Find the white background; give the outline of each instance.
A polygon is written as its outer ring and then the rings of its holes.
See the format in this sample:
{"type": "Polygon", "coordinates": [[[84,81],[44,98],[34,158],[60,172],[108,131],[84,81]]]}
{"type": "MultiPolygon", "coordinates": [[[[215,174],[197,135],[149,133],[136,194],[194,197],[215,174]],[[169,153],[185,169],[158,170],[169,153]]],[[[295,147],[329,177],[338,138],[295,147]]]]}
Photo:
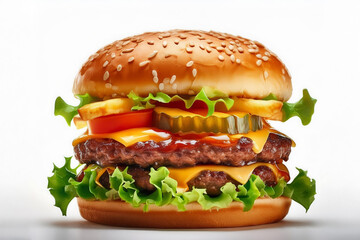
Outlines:
{"type": "Polygon", "coordinates": [[[140,238],[171,239],[267,238],[274,239],[343,238],[348,239],[360,237],[360,194],[359,179],[360,157],[358,153],[360,128],[359,98],[360,92],[360,3],[355,1],[227,1],[223,0],[191,1],[50,1],[0,1],[0,227],[0,239],[60,239],[73,238],[94,239],[98,237],[120,239],[126,237],[140,238]],[[289,101],[296,101],[301,97],[302,89],[307,88],[318,101],[313,121],[304,128],[298,119],[292,119],[285,123],[272,124],[293,138],[298,145],[293,150],[287,165],[294,177],[296,173],[295,166],[309,170],[309,175],[317,179],[317,191],[316,200],[307,214],[295,202],[284,222],[267,226],[239,229],[192,231],[129,230],[106,227],[84,222],[79,215],[75,201],[70,204],[68,217],[62,217],[59,210],[52,206],[54,201],[46,188],[47,178],[51,173],[53,162],[59,165],[63,163],[63,157],[72,155],[71,141],[78,134],[73,128],[69,128],[61,117],[53,117],[54,99],[60,95],[69,102],[76,103],[72,95],[72,81],[86,58],[103,46],[118,39],[148,31],[166,30],[176,28],[210,30],[225,32],[250,38],[263,43],[280,57],[287,66],[293,78],[293,98],[289,101]]]}

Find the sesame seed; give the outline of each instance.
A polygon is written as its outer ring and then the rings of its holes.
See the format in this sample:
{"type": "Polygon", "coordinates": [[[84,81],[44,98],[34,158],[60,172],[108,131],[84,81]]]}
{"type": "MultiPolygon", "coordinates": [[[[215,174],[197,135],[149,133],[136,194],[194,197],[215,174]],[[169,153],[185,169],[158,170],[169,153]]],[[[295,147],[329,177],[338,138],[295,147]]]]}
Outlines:
{"type": "Polygon", "coordinates": [[[146,42],[150,45],[153,45],[154,43],[154,41],[148,41],[146,42]]]}
{"type": "Polygon", "coordinates": [[[192,72],[193,77],[195,78],[197,74],[197,69],[193,69],[192,72]]]}
{"type": "Polygon", "coordinates": [[[218,59],[221,61],[224,61],[225,58],[221,55],[218,55],[218,59]]]}
{"type": "Polygon", "coordinates": [[[165,33],[163,33],[162,36],[164,38],[170,37],[171,36],[169,32],[165,33]]]}
{"type": "Polygon", "coordinates": [[[210,47],[207,46],[206,49],[207,52],[210,53],[212,51],[210,47]]]}
{"type": "Polygon", "coordinates": [[[256,52],[255,49],[249,48],[248,51],[250,53],[255,53],[256,52]]]}
{"type": "Polygon", "coordinates": [[[103,67],[105,67],[110,63],[107,61],[105,61],[103,65],[103,67]]]}
{"type": "Polygon", "coordinates": [[[112,96],[114,98],[118,95],[115,93],[113,93],[112,96]]]}
{"type": "Polygon", "coordinates": [[[233,51],[234,47],[233,45],[230,45],[228,46],[229,50],[233,51]]]}
{"type": "Polygon", "coordinates": [[[164,83],[160,83],[159,85],[159,89],[162,90],[164,89],[164,83]]]}
{"type": "Polygon", "coordinates": [[[161,41],[163,38],[160,34],[158,37],[161,41]]]}
{"type": "Polygon", "coordinates": [[[225,53],[230,56],[232,53],[228,48],[225,48],[225,53]]]}
{"type": "Polygon", "coordinates": [[[235,60],[235,57],[236,56],[232,55],[231,54],[230,59],[234,64],[235,60]]]}
{"type": "Polygon", "coordinates": [[[244,51],[245,50],[241,47],[236,48],[238,49],[239,53],[243,53],[244,51]]]}
{"type": "Polygon", "coordinates": [[[157,50],[153,51],[148,57],[148,59],[150,59],[156,56],[158,52],[157,50]]]}
{"type": "Polygon", "coordinates": [[[268,52],[265,52],[264,54],[269,57],[272,55],[268,52]]]}
{"type": "Polygon", "coordinates": [[[140,68],[141,67],[145,66],[151,62],[148,60],[145,61],[139,63],[140,68]]]}
{"type": "Polygon", "coordinates": [[[135,49],[133,48],[128,48],[130,49],[125,49],[121,52],[125,53],[129,53],[133,51],[135,49]]]}
{"type": "Polygon", "coordinates": [[[232,45],[235,45],[235,42],[234,41],[230,41],[231,46],[232,45]]]}
{"type": "Polygon", "coordinates": [[[176,75],[173,75],[170,80],[170,84],[173,84],[176,79],[176,75]]]}
{"type": "Polygon", "coordinates": [[[236,63],[239,64],[241,63],[241,60],[240,59],[236,59],[236,63]]]}
{"type": "Polygon", "coordinates": [[[106,71],[103,76],[103,80],[106,81],[109,77],[109,73],[110,72],[106,71]]]}
{"type": "Polygon", "coordinates": [[[175,39],[174,42],[176,45],[179,44],[180,39],[179,41],[179,39],[175,39]]]}
{"type": "Polygon", "coordinates": [[[199,40],[205,40],[205,37],[198,37],[199,40]]]}
{"type": "Polygon", "coordinates": [[[208,45],[212,48],[216,48],[216,46],[217,45],[213,44],[208,45]]]}
{"type": "Polygon", "coordinates": [[[204,50],[205,48],[201,43],[199,46],[200,49],[204,50]]]}
{"type": "Polygon", "coordinates": [[[283,81],[287,80],[286,79],[284,75],[282,75],[282,76],[283,81]]]}
{"type": "Polygon", "coordinates": [[[226,38],[222,36],[219,36],[218,39],[221,40],[225,40],[226,38]]]}
{"type": "Polygon", "coordinates": [[[105,86],[107,88],[111,88],[112,86],[112,84],[110,83],[106,83],[105,86]]]}
{"type": "Polygon", "coordinates": [[[167,46],[167,41],[163,41],[163,42],[162,44],[165,49],[167,46]]]}
{"type": "Polygon", "coordinates": [[[209,40],[206,42],[209,44],[213,43],[213,41],[209,40]]]}
{"type": "Polygon", "coordinates": [[[122,69],[122,65],[120,63],[117,67],[117,70],[119,73],[122,69]]]}
{"type": "Polygon", "coordinates": [[[159,77],[153,77],[154,84],[155,82],[157,84],[159,79],[157,78],[159,77]]]}
{"type": "Polygon", "coordinates": [[[223,51],[225,49],[222,47],[216,47],[216,50],[219,52],[223,51]]]}
{"type": "Polygon", "coordinates": [[[262,64],[262,60],[257,60],[256,63],[257,66],[260,66],[262,64]]]}
{"type": "Polygon", "coordinates": [[[282,74],[285,74],[285,69],[282,69],[282,74]]]}
{"type": "Polygon", "coordinates": [[[195,63],[192,61],[190,61],[186,63],[186,67],[190,67],[195,63]]]}
{"type": "Polygon", "coordinates": [[[169,78],[164,78],[163,81],[164,84],[169,84],[170,80],[169,78]]]}
{"type": "Polygon", "coordinates": [[[224,42],[222,42],[221,45],[222,47],[226,47],[226,43],[224,42]]]}
{"type": "Polygon", "coordinates": [[[258,58],[261,58],[263,56],[260,54],[256,54],[257,59],[258,58]]]}
{"type": "Polygon", "coordinates": [[[157,71],[156,70],[152,70],[152,73],[153,77],[157,77],[157,71]]]}
{"type": "Polygon", "coordinates": [[[177,89],[177,84],[175,82],[172,86],[172,87],[174,90],[177,89]]]}
{"type": "Polygon", "coordinates": [[[113,58],[115,58],[116,54],[114,53],[112,53],[111,56],[113,58]]]}
{"type": "Polygon", "coordinates": [[[125,46],[130,43],[130,41],[126,41],[122,43],[122,46],[125,46]]]}
{"type": "Polygon", "coordinates": [[[196,45],[192,42],[190,42],[189,45],[190,47],[194,47],[196,45]]]}
{"type": "Polygon", "coordinates": [[[134,61],[134,57],[130,57],[128,60],[128,63],[130,63],[134,61]]]}
{"type": "Polygon", "coordinates": [[[267,71],[264,71],[264,77],[267,78],[268,78],[269,75],[267,71]]]}
{"type": "Polygon", "coordinates": [[[182,39],[186,39],[187,38],[185,34],[181,34],[178,36],[182,39]]]}
{"type": "Polygon", "coordinates": [[[191,49],[193,48],[187,47],[186,48],[186,52],[191,53],[192,53],[193,50],[191,49]]]}
{"type": "Polygon", "coordinates": [[[263,56],[262,59],[264,61],[268,61],[269,59],[269,57],[265,56],[263,56]]]}

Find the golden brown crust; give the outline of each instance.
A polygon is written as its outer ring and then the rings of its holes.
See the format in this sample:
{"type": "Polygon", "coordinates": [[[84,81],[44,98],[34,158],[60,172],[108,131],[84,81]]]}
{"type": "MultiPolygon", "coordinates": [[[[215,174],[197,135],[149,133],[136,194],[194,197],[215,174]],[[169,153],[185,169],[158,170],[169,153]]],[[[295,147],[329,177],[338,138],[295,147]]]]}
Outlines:
{"type": "Polygon", "coordinates": [[[237,36],[214,32],[175,30],[170,31],[146,33],[120,40],[106,46],[90,57],[81,69],[74,82],[73,90],[74,94],[88,94],[104,99],[125,96],[132,90],[143,96],[161,91],[168,94],[194,95],[204,86],[212,87],[226,93],[230,96],[258,99],[262,99],[272,93],[276,95],[279,100],[285,101],[290,98],[292,91],[291,78],[284,64],[271,52],[260,43],[237,36]]]}
{"type": "Polygon", "coordinates": [[[187,205],[187,211],[183,212],[179,212],[175,206],[170,205],[158,207],[159,206],[151,206],[149,212],[143,212],[142,207],[134,208],[129,204],[122,201],[94,201],[78,198],[78,203],[80,211],[82,217],[89,221],[101,224],[125,227],[167,228],[211,228],[248,226],[264,224],[276,222],[282,220],[287,214],[291,203],[291,199],[286,197],[280,197],[275,199],[267,198],[260,198],[256,200],[254,206],[250,211],[244,212],[242,203],[234,202],[227,208],[208,210],[203,210],[199,204],[195,203],[191,203],[187,205]]]}

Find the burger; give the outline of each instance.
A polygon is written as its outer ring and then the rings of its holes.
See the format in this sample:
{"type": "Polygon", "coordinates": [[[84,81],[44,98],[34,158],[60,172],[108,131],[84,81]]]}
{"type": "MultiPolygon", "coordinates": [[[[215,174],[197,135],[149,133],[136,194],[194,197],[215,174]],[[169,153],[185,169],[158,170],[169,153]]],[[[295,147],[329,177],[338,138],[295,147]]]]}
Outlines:
{"type": "Polygon", "coordinates": [[[48,187],[63,215],[66,215],[68,204],[76,197],[81,216],[89,221],[102,224],[129,227],[179,228],[236,227],[278,222],[286,216],[292,200],[302,205],[307,211],[314,200],[315,190],[315,180],[309,178],[306,171],[298,168],[299,174],[291,181],[288,169],[284,164],[295,144],[293,140],[270,126],[269,121],[285,121],[294,116],[299,117],[304,126],[310,123],[316,101],[311,97],[307,89],[303,89],[303,96],[298,102],[288,103],[292,90],[291,78],[287,69],[278,57],[260,43],[238,36],[216,32],[172,30],[163,32],[150,32],[116,41],[100,49],[85,62],[74,81],[73,92],[80,102],[78,106],[70,106],[59,96],[55,102],[55,115],[62,115],[69,125],[73,124],[84,132],[72,142],[75,158],[80,164],[75,168],[71,168],[71,157],[65,158],[65,163],[61,168],[54,165],[53,174],[48,180],[48,187]]]}

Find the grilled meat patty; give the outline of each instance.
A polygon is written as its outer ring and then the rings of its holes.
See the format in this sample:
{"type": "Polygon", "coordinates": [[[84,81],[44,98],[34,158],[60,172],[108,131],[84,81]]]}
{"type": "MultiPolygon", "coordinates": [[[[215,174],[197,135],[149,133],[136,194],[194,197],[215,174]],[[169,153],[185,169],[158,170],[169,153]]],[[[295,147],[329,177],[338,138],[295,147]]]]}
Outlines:
{"type": "Polygon", "coordinates": [[[241,138],[234,144],[215,145],[210,143],[187,139],[182,143],[175,143],[171,140],[157,142],[153,141],[140,142],[128,147],[112,139],[89,139],[84,142],[80,143],[74,147],[75,157],[81,163],[91,164],[93,163],[102,166],[110,166],[125,165],[130,166],[135,165],[143,168],[164,166],[179,167],[186,167],[204,164],[211,164],[233,166],[244,166],[256,162],[276,162],[282,159],[286,161],[290,154],[292,142],[289,138],[271,132],[261,152],[257,154],[252,149],[253,143],[251,139],[244,137],[241,138]]]}
{"type": "MultiPolygon", "coordinates": [[[[225,185],[227,182],[231,182],[237,186],[239,183],[227,174],[221,171],[215,171],[205,170],[200,172],[197,176],[192,179],[188,183],[187,182],[189,189],[196,188],[206,189],[207,194],[210,196],[218,196],[221,192],[221,187],[225,185]]],[[[139,167],[133,167],[128,167],[127,172],[131,175],[135,181],[135,185],[143,192],[153,192],[155,188],[149,181],[150,177],[149,174],[149,170],[144,169],[139,167]]],[[[272,170],[265,166],[261,166],[254,169],[253,174],[257,175],[264,181],[266,185],[271,186],[276,185],[277,181],[276,177],[272,171],[272,170]]],[[[104,187],[108,188],[110,187],[109,180],[109,176],[107,172],[100,177],[99,181],[104,187]]],[[[125,167],[119,167],[122,169],[125,167]]]]}

